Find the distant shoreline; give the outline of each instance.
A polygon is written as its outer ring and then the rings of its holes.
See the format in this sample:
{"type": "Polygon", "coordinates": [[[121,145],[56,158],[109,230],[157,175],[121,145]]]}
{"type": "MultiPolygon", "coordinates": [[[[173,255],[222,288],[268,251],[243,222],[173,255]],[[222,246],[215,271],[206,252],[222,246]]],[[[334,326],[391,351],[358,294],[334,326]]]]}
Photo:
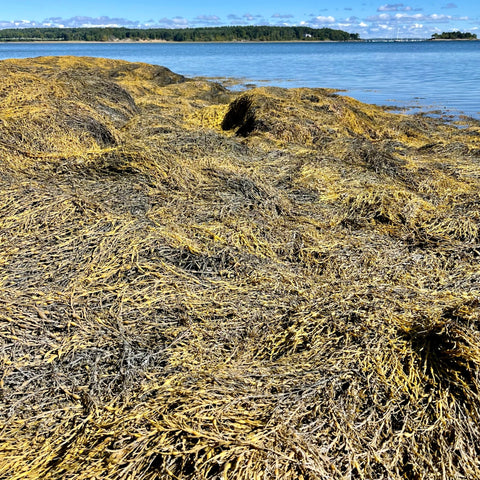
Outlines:
{"type": "Polygon", "coordinates": [[[0,33],[0,41],[17,42],[43,41],[48,42],[121,42],[125,43],[136,42],[154,43],[161,42],[238,42],[261,41],[267,42],[288,41],[340,41],[359,40],[359,34],[331,28],[315,28],[304,26],[250,26],[231,26],[180,28],[150,28],[100,27],[72,27],[62,28],[58,27],[42,28],[3,29],[0,33]]]}
{"type": "Polygon", "coordinates": [[[429,39],[429,41],[442,42],[449,42],[456,41],[467,42],[471,42],[480,41],[480,39],[476,38],[455,39],[437,38],[431,38],[433,39],[429,39]]]}
{"type": "Polygon", "coordinates": [[[139,40],[123,39],[103,41],[95,40],[0,40],[0,44],[193,44],[197,43],[220,44],[264,44],[297,43],[305,44],[310,43],[316,44],[321,43],[388,43],[388,42],[395,43],[426,42],[473,42],[480,41],[480,39],[437,39],[433,38],[423,39],[394,39],[386,38],[384,39],[371,39],[349,40],[281,40],[277,41],[241,40],[202,41],[180,41],[156,39],[150,40],[139,40]]]}
{"type": "Polygon", "coordinates": [[[9,40],[0,40],[0,44],[153,44],[157,43],[166,44],[193,44],[197,43],[220,44],[251,44],[255,43],[260,44],[291,43],[300,43],[304,44],[311,43],[367,43],[363,40],[292,40],[270,41],[249,40],[233,41],[224,40],[220,41],[182,41],[160,40],[111,40],[107,41],[89,40],[17,40],[13,41],[9,40]]]}

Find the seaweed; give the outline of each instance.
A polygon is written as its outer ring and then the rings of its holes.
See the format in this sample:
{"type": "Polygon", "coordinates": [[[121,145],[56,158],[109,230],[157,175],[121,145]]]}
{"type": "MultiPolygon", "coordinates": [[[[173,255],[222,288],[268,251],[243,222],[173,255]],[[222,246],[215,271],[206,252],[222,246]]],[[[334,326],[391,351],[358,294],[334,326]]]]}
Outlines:
{"type": "Polygon", "coordinates": [[[188,79],[161,67],[112,60],[68,57],[0,61],[0,479],[249,479],[413,479],[480,478],[480,377],[480,221],[479,124],[465,120],[463,128],[426,117],[396,114],[323,89],[254,88],[238,93],[206,79],[188,79]]]}

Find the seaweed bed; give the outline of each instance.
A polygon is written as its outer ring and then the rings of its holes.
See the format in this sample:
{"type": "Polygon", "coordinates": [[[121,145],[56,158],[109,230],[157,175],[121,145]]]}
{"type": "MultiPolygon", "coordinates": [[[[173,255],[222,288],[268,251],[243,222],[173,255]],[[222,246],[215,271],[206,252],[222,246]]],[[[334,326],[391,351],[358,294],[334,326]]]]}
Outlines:
{"type": "Polygon", "coordinates": [[[321,89],[256,88],[234,93],[217,83],[179,76],[162,67],[94,58],[54,57],[0,61],[0,479],[22,479],[472,479],[480,477],[480,126],[472,119],[460,127],[417,115],[400,115],[321,89]]]}

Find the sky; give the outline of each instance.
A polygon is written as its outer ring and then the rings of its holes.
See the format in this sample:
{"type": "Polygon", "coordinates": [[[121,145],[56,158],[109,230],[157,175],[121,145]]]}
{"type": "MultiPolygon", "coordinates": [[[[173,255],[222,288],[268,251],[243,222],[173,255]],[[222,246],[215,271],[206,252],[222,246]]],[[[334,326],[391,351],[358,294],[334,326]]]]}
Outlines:
{"type": "Polygon", "coordinates": [[[434,33],[457,30],[474,33],[480,38],[480,0],[408,0],[404,3],[386,3],[374,0],[315,0],[246,0],[229,3],[217,0],[168,0],[17,0],[8,2],[4,0],[0,12],[0,28],[124,26],[134,28],[177,28],[232,25],[276,25],[283,26],[302,25],[318,28],[325,27],[344,30],[351,33],[359,33],[361,38],[429,38],[434,33]]]}

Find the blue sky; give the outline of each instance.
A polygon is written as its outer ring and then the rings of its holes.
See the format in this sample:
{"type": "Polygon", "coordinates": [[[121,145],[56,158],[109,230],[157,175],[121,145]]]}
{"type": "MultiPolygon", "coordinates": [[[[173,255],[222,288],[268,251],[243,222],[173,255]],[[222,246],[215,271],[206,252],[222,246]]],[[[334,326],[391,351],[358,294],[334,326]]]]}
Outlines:
{"type": "Polygon", "coordinates": [[[16,0],[3,3],[0,13],[0,28],[40,26],[74,27],[89,26],[164,27],[185,27],[235,25],[303,25],[320,28],[325,27],[340,29],[353,33],[359,33],[362,38],[383,37],[427,37],[436,32],[458,30],[476,33],[480,37],[480,0],[408,0],[404,3],[394,1],[390,3],[372,0],[338,0],[334,3],[330,0],[266,0],[262,2],[249,0],[229,4],[223,1],[213,0],[196,1],[192,0],[167,1],[161,0],[105,0],[72,0],[68,1],[48,0],[16,0]]]}

